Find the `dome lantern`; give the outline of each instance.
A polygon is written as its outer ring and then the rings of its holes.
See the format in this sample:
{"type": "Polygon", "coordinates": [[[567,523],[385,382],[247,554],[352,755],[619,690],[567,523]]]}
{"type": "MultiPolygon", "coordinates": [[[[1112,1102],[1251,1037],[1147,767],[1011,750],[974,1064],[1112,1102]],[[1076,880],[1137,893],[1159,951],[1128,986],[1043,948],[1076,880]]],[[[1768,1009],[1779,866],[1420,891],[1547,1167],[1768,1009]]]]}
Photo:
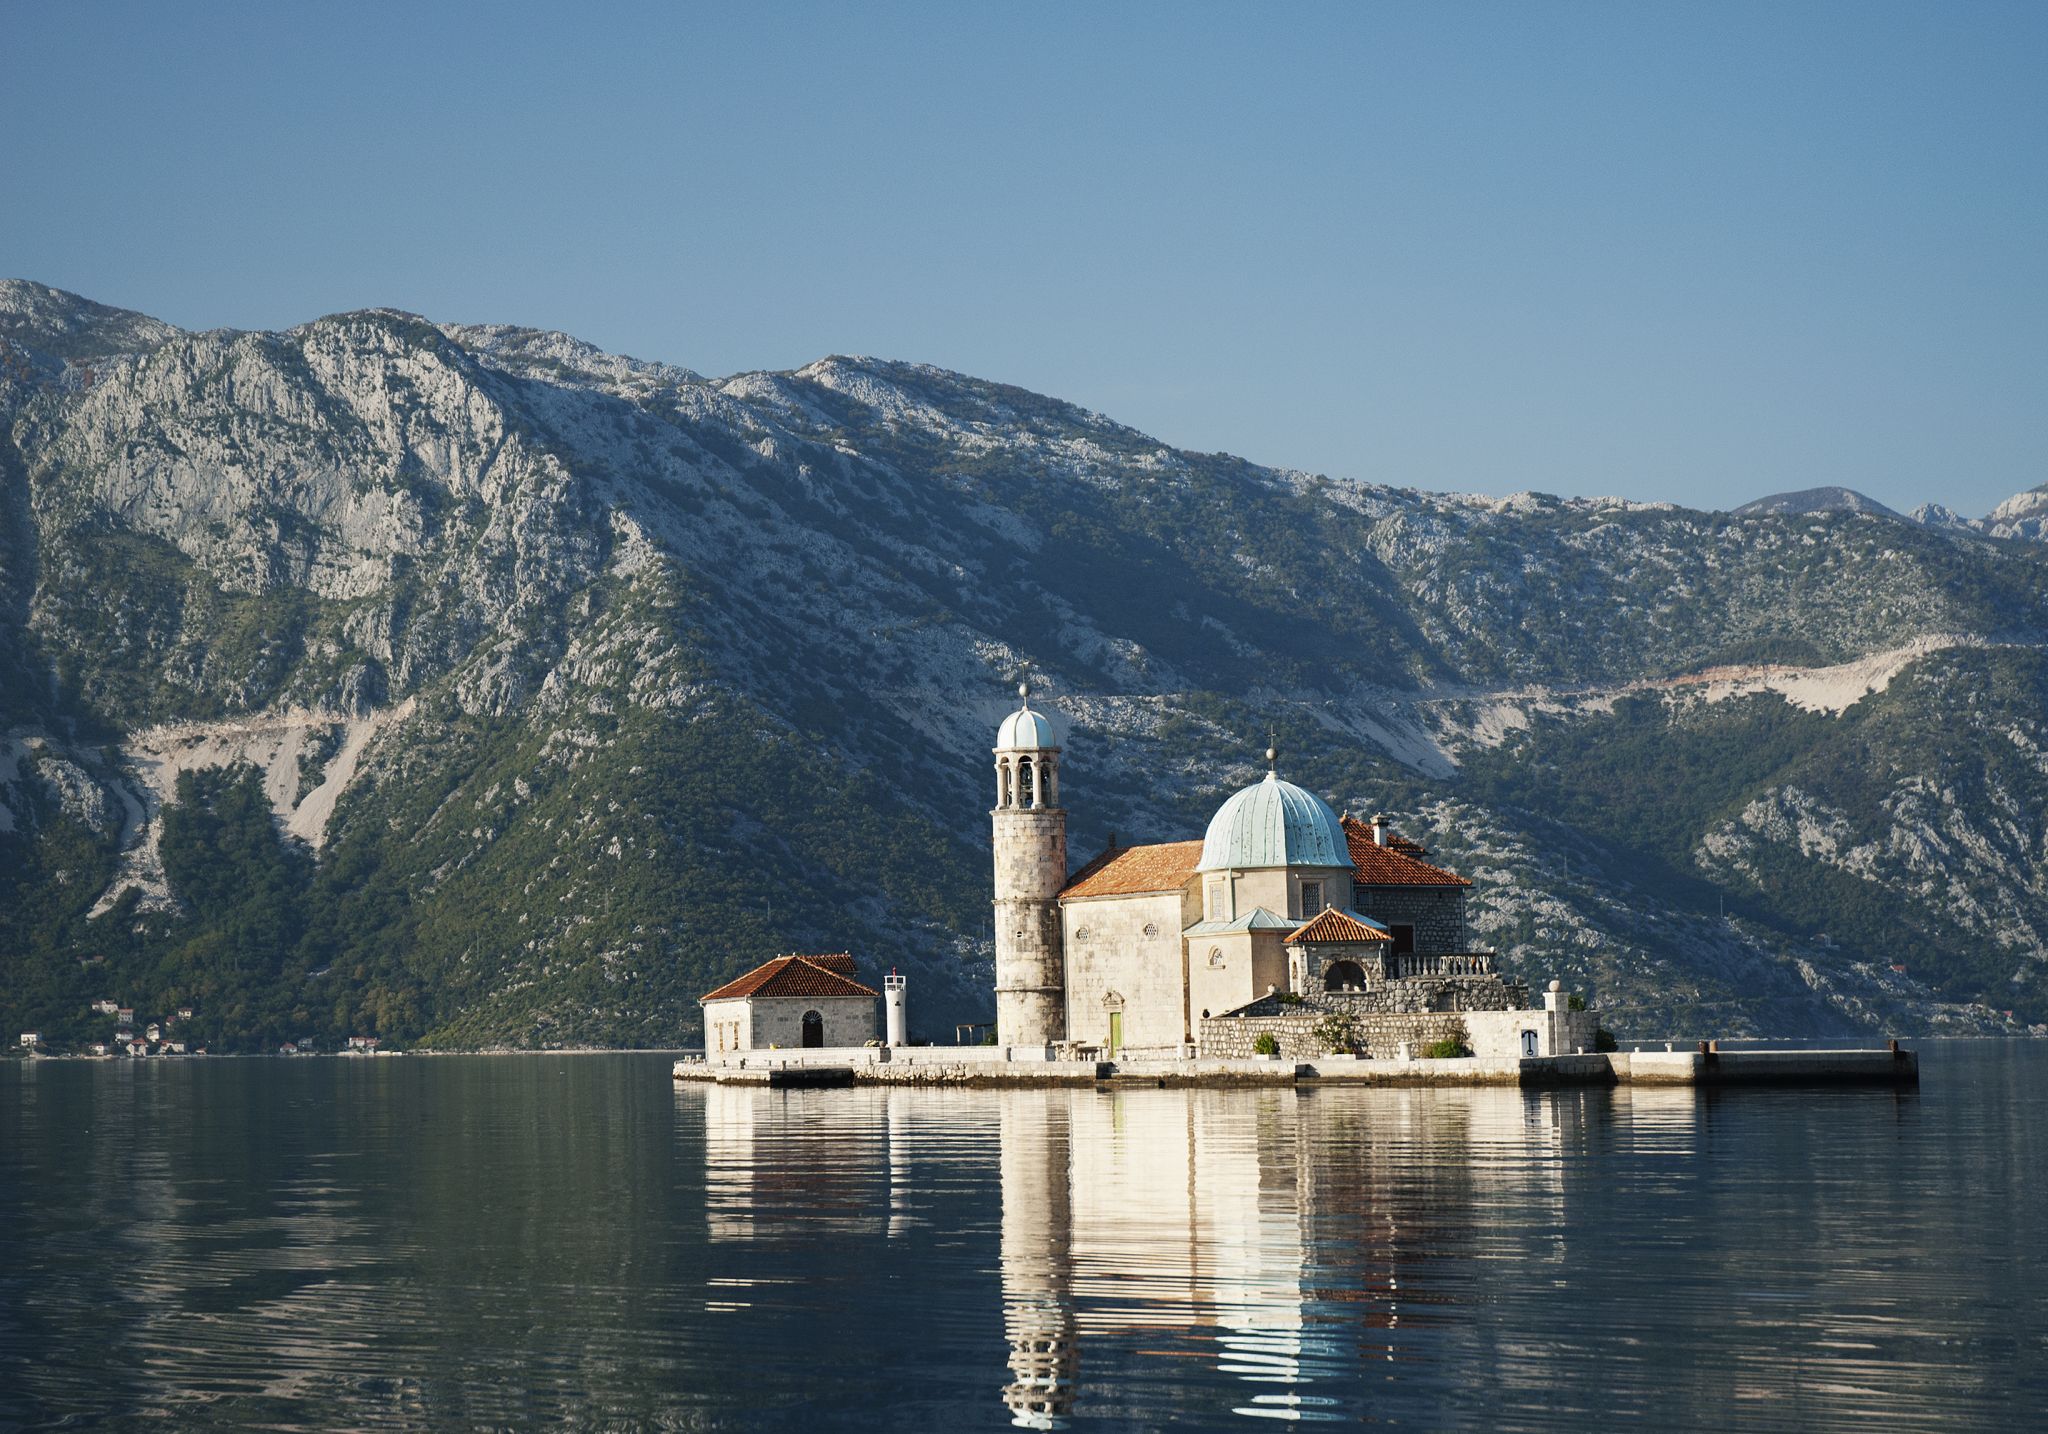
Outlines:
{"type": "Polygon", "coordinates": [[[1059,745],[1051,723],[1046,717],[1028,705],[1028,683],[1019,683],[1020,708],[1007,716],[1000,726],[995,751],[1058,751],[1059,745]]]}
{"type": "Polygon", "coordinates": [[[1058,806],[1058,740],[1048,717],[1030,707],[1028,683],[1019,682],[1020,706],[1002,722],[995,744],[998,808],[1053,808],[1058,806]]]}

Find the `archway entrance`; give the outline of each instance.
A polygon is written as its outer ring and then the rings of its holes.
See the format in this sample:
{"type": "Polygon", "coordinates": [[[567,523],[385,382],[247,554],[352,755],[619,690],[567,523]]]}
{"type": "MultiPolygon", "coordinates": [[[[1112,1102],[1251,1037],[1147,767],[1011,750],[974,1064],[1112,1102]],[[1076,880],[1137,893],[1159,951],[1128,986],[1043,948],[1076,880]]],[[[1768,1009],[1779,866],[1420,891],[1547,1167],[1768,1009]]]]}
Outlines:
{"type": "Polygon", "coordinates": [[[1362,991],[1366,984],[1365,974],[1359,963],[1349,960],[1339,960],[1330,964],[1325,970],[1325,991],[1362,991]]]}
{"type": "Polygon", "coordinates": [[[820,1013],[813,1010],[805,1012],[802,1018],[802,1030],[801,1043],[804,1048],[821,1048],[824,1044],[824,1023],[820,1013]]]}

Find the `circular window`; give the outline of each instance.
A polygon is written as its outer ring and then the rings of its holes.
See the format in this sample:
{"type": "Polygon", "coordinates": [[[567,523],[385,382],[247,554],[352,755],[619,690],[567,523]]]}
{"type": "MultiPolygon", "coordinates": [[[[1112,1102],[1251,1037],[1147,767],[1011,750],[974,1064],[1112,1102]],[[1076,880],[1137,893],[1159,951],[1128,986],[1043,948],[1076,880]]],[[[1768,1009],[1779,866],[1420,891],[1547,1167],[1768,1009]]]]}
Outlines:
{"type": "Polygon", "coordinates": [[[1076,939],[1082,941],[1089,939],[1091,933],[1089,928],[1085,926],[1081,926],[1076,929],[1075,934],[1076,939]]]}
{"type": "Polygon", "coordinates": [[[1158,929],[1155,923],[1147,923],[1143,929],[1143,934],[1148,938],[1156,937],[1158,934],[1158,929]]]}

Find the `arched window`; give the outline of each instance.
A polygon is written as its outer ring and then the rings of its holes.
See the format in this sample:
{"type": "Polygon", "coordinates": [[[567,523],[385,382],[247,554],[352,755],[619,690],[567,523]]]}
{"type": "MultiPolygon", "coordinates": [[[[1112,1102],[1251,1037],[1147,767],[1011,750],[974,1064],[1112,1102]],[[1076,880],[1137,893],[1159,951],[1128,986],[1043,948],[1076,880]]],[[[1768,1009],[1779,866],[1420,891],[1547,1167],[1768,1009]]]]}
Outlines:
{"type": "Polygon", "coordinates": [[[802,1020],[802,1030],[801,1043],[804,1048],[821,1048],[824,1044],[824,1025],[822,1016],[816,1009],[804,1013],[802,1020]]]}
{"type": "Polygon", "coordinates": [[[1011,764],[1005,759],[998,762],[998,807],[1005,808],[1011,806],[1013,789],[1011,764]]]}
{"type": "Polygon", "coordinates": [[[1325,991],[1363,991],[1367,982],[1362,968],[1357,962],[1349,960],[1337,960],[1324,969],[1325,991]]]}
{"type": "Polygon", "coordinates": [[[1033,807],[1038,805],[1035,787],[1035,770],[1033,761],[1029,757],[1019,758],[1017,768],[1016,805],[1023,807],[1033,807]]]}

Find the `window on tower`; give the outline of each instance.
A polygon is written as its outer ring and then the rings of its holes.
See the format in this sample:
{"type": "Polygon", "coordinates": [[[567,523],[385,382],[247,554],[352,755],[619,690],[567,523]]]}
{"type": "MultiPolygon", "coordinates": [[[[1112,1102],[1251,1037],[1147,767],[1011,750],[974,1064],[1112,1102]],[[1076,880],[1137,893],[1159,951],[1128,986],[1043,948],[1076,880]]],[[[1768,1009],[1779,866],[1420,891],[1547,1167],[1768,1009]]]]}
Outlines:
{"type": "Polygon", "coordinates": [[[1035,778],[1034,764],[1029,757],[1020,759],[1017,769],[1016,805],[1029,807],[1036,805],[1034,788],[1035,778]]]}

